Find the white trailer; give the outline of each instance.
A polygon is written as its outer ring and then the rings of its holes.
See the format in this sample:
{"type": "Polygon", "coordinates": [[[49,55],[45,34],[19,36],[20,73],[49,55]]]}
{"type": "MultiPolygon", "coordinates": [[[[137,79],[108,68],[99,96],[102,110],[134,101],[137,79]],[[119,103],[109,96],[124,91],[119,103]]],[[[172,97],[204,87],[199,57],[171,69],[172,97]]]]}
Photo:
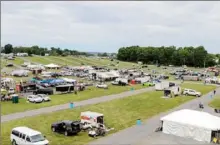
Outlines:
{"type": "Polygon", "coordinates": [[[164,96],[169,97],[167,96],[172,97],[181,95],[182,91],[180,86],[175,86],[171,87],[167,89],[164,90],[164,96]]]}
{"type": "Polygon", "coordinates": [[[142,83],[148,82],[150,79],[150,77],[148,76],[145,77],[135,78],[135,81],[142,83]]]}
{"type": "Polygon", "coordinates": [[[104,115],[100,113],[88,111],[84,112],[81,112],[81,123],[85,125],[85,124],[89,124],[94,127],[98,127],[100,123],[101,124],[104,124],[104,115]]]}
{"type": "Polygon", "coordinates": [[[155,86],[155,90],[157,91],[161,91],[165,89],[169,88],[169,82],[165,81],[164,82],[156,83],[155,86]]]}
{"type": "Polygon", "coordinates": [[[116,78],[115,82],[116,81],[117,82],[122,81],[120,82],[124,83],[128,84],[128,79],[126,78],[116,78]]]}

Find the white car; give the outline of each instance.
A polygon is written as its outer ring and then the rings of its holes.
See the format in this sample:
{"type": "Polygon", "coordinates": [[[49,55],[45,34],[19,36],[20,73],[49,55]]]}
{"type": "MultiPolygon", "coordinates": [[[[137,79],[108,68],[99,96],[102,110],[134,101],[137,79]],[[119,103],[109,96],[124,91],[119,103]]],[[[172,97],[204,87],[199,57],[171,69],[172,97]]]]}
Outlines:
{"type": "Polygon", "coordinates": [[[9,94],[14,94],[15,92],[14,88],[10,88],[8,91],[9,94]]]}
{"type": "Polygon", "coordinates": [[[15,127],[17,128],[13,128],[11,132],[10,138],[12,145],[49,145],[49,142],[40,132],[27,127],[15,127]]]}
{"type": "Polygon", "coordinates": [[[190,89],[184,89],[183,94],[186,95],[195,96],[200,97],[201,96],[201,92],[198,92],[194,90],[190,89]]]}
{"type": "Polygon", "coordinates": [[[29,95],[27,98],[28,101],[34,103],[39,103],[43,102],[43,98],[36,95],[29,95]]]}
{"type": "Polygon", "coordinates": [[[104,84],[97,84],[96,87],[98,88],[102,88],[107,89],[108,87],[108,85],[104,84]]]}
{"type": "Polygon", "coordinates": [[[51,101],[50,97],[44,94],[38,94],[37,96],[41,97],[42,98],[44,102],[51,101]]]}

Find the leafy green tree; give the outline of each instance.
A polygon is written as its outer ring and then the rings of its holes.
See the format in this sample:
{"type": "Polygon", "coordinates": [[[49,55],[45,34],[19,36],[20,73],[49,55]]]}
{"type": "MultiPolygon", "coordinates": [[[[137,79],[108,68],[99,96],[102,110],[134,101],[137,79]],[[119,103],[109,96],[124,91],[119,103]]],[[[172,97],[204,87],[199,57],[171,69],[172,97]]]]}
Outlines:
{"type": "Polygon", "coordinates": [[[6,54],[12,53],[13,52],[13,48],[12,44],[7,44],[4,46],[4,50],[6,54]]]}

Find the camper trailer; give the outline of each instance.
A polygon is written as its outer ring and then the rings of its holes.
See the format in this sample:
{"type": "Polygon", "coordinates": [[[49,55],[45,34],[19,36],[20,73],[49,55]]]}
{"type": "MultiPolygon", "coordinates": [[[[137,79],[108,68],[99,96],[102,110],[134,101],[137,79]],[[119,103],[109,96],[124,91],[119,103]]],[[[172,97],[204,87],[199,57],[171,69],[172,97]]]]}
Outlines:
{"type": "Polygon", "coordinates": [[[175,84],[170,82],[164,81],[165,82],[156,83],[155,86],[155,90],[157,91],[161,91],[170,87],[175,86],[175,84]]]}
{"type": "Polygon", "coordinates": [[[186,81],[200,81],[201,80],[199,76],[183,76],[183,79],[186,81]]]}
{"type": "Polygon", "coordinates": [[[96,112],[87,111],[85,112],[81,112],[81,123],[84,124],[89,124],[93,126],[94,127],[96,127],[100,124],[104,124],[104,115],[96,112]]]}
{"type": "Polygon", "coordinates": [[[171,87],[167,89],[164,90],[164,96],[167,97],[172,97],[176,96],[181,95],[181,93],[182,91],[180,86],[175,86],[171,87]]]}

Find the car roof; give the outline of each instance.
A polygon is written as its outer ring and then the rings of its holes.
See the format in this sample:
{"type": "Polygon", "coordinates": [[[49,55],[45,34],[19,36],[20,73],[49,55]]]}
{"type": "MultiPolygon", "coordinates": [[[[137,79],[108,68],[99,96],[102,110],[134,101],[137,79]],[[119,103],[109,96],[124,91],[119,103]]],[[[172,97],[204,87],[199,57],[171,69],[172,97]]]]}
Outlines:
{"type": "Polygon", "coordinates": [[[61,122],[68,123],[73,123],[73,121],[69,120],[64,120],[61,122]]]}
{"type": "Polygon", "coordinates": [[[14,130],[15,130],[25,134],[29,136],[33,136],[36,135],[41,134],[41,132],[34,130],[25,126],[20,126],[22,127],[18,127],[11,129],[14,130]]]}

